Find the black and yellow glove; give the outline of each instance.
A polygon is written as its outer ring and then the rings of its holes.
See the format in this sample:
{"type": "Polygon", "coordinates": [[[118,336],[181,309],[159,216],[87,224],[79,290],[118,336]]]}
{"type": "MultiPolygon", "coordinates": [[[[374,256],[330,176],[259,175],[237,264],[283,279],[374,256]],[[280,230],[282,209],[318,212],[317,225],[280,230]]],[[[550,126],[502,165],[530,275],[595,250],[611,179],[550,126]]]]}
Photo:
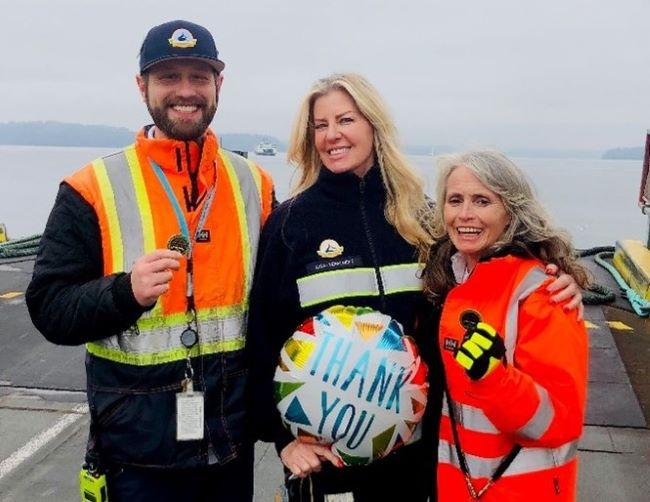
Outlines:
{"type": "Polygon", "coordinates": [[[475,325],[467,329],[461,345],[457,350],[455,354],[455,359],[465,370],[468,376],[473,380],[479,380],[489,374],[500,364],[504,364],[505,354],[505,346],[503,340],[493,327],[483,322],[480,322],[475,325]]]}

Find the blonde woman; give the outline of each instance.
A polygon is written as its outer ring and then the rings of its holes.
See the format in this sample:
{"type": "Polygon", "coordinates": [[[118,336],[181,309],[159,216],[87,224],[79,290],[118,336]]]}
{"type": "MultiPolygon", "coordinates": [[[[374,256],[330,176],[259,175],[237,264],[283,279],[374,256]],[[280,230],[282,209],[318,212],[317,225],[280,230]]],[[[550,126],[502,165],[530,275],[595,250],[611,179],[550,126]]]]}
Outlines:
{"type": "MultiPolygon", "coordinates": [[[[350,500],[361,501],[392,500],[425,501],[432,494],[435,481],[435,433],[440,412],[441,381],[434,337],[429,333],[423,339],[416,330],[416,320],[430,311],[421,292],[417,248],[432,243],[427,223],[433,218],[420,180],[398,148],[395,127],[378,92],[365,78],[355,74],[334,74],[316,82],[302,101],[291,135],[288,158],[298,169],[298,182],[292,197],[273,212],[263,230],[251,298],[247,347],[250,357],[250,395],[253,425],[258,438],[274,442],[288,473],[299,479],[288,484],[290,500],[323,500],[327,494],[338,493],[350,500]],[[332,468],[338,461],[326,446],[302,443],[294,438],[283,426],[273,398],[273,374],[282,345],[302,321],[335,304],[370,307],[391,316],[402,324],[405,332],[414,336],[431,374],[429,420],[425,418],[421,441],[404,447],[366,467],[332,468]],[[359,273],[372,275],[373,289],[360,293],[355,280],[359,273]],[[385,283],[389,267],[391,271],[390,287],[385,283]],[[336,281],[321,281],[329,275],[338,277],[336,281]],[[398,264],[400,275],[394,273],[398,264]]],[[[560,289],[572,281],[562,278],[560,289]]]]}

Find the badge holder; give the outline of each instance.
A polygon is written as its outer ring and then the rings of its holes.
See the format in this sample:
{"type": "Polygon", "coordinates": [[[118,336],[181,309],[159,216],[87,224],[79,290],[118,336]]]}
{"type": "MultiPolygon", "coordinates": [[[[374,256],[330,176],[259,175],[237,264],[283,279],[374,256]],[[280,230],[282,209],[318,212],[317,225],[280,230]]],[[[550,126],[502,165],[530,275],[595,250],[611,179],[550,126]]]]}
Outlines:
{"type": "MultiPolygon", "coordinates": [[[[182,210],[170,184],[162,170],[153,160],[148,159],[174,210],[180,229],[180,233],[171,236],[167,243],[168,249],[177,251],[187,257],[187,283],[186,287],[187,313],[193,317],[188,320],[187,328],[180,334],[180,341],[187,350],[187,365],[185,373],[185,377],[181,383],[181,392],[176,394],[176,435],[178,441],[189,441],[202,440],[204,436],[204,412],[205,402],[203,392],[195,392],[193,386],[193,371],[190,358],[191,350],[198,342],[198,323],[194,305],[193,282],[192,238],[182,210]],[[196,329],[191,326],[193,318],[196,329]]],[[[193,237],[195,242],[203,230],[215,195],[217,177],[207,193],[197,224],[196,231],[193,237]]]]}
{"type": "Polygon", "coordinates": [[[185,378],[182,382],[182,391],[176,394],[176,419],[177,441],[185,441],[202,440],[204,437],[204,396],[203,392],[194,391],[193,384],[193,370],[190,357],[190,349],[198,343],[198,333],[188,323],[188,327],[181,333],[181,343],[188,349],[187,358],[187,365],[185,373],[185,378]]]}

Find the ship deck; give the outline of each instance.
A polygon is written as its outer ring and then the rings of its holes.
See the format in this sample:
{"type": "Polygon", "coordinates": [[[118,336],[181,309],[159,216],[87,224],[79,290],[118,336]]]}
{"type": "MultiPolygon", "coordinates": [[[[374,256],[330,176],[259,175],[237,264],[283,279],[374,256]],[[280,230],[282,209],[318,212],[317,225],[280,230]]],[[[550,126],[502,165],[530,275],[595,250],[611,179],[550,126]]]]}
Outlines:
{"type": "MultiPolygon", "coordinates": [[[[50,344],[38,333],[29,320],[24,295],[33,267],[33,259],[0,260],[0,417],[0,499],[7,502],[42,499],[51,500],[78,500],[78,470],[84,453],[88,422],[85,398],[84,347],[61,347],[50,344]]],[[[650,320],[640,318],[633,314],[622,298],[618,299],[607,307],[587,306],[586,311],[590,337],[590,370],[585,433],[580,444],[579,500],[645,501],[650,490],[650,381],[650,320]]],[[[281,467],[272,445],[258,443],[256,450],[255,477],[255,501],[272,500],[275,490],[281,481],[281,467]]],[[[614,281],[590,261],[598,282],[618,290],[614,281]]]]}

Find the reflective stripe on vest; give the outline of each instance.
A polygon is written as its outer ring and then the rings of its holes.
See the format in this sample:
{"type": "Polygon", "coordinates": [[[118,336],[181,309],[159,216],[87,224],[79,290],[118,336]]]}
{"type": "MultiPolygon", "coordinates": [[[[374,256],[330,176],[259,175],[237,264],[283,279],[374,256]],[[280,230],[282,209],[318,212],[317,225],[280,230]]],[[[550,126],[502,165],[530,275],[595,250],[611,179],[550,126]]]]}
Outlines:
{"type": "MultiPolygon", "coordinates": [[[[544,271],[538,267],[533,267],[528,272],[513,293],[508,304],[505,323],[504,343],[506,348],[506,358],[509,364],[513,364],[518,331],[518,304],[540,287],[548,278],[544,271]]],[[[549,428],[554,418],[554,409],[547,391],[539,385],[535,384],[539,399],[538,408],[528,422],[517,432],[522,436],[534,440],[540,439],[549,428]]]]}
{"type": "MultiPolygon", "coordinates": [[[[457,402],[452,400],[452,405],[454,408],[456,420],[459,426],[472,431],[491,434],[499,434],[500,431],[495,427],[481,409],[470,405],[457,402]]],[[[443,400],[442,411],[443,416],[449,417],[449,410],[446,396],[443,400]]]]}
{"type": "MultiPolygon", "coordinates": [[[[342,298],[357,296],[379,296],[379,288],[374,268],[350,268],[323,272],[299,278],[297,282],[301,306],[305,308],[313,305],[342,298]]],[[[385,294],[391,294],[422,290],[422,279],[418,276],[422,266],[417,263],[412,263],[379,267],[385,294]]]]}
{"type": "MultiPolygon", "coordinates": [[[[505,477],[559,467],[568,463],[576,457],[578,446],[577,440],[565,444],[557,448],[522,448],[503,475],[505,477]]],[[[504,457],[485,458],[465,453],[467,464],[473,478],[490,478],[504,457]]],[[[454,445],[446,440],[440,439],[438,450],[438,463],[449,464],[460,470],[460,466],[454,445]]]]}
{"type": "MultiPolygon", "coordinates": [[[[554,409],[549,397],[548,392],[540,384],[534,383],[540,400],[537,408],[535,412],[528,422],[517,431],[517,434],[532,440],[538,440],[546,433],[552,422],[554,415],[554,409]]],[[[470,431],[491,434],[497,434],[501,433],[485,414],[482,409],[452,400],[452,404],[456,414],[455,416],[457,423],[465,429],[470,431]]],[[[443,416],[449,417],[449,411],[446,397],[443,399],[442,412],[443,416]]]]}
{"type": "Polygon", "coordinates": [[[547,390],[535,382],[535,386],[540,400],[537,408],[535,412],[528,422],[517,431],[517,434],[532,440],[539,440],[546,432],[552,423],[554,416],[554,409],[547,390]]]}
{"type": "MultiPolygon", "coordinates": [[[[187,323],[177,326],[145,332],[137,330],[102,340],[101,343],[88,344],[88,351],[96,356],[127,364],[138,365],[147,365],[160,364],[187,358],[188,350],[181,344],[180,337],[182,331],[186,329],[187,323]]],[[[200,354],[204,355],[208,354],[238,350],[244,347],[245,339],[242,335],[246,316],[239,316],[230,318],[221,319],[217,318],[199,322],[200,354]]],[[[191,357],[199,355],[199,344],[190,350],[191,357]]]]}
{"type": "MultiPolygon", "coordinates": [[[[112,253],[112,273],[128,271],[137,258],[156,249],[155,236],[152,215],[152,211],[134,146],[131,146],[122,151],[93,162],[102,198],[106,209],[112,253]],[[140,221],[140,225],[133,224],[140,221]]],[[[161,315],[161,306],[157,303],[155,307],[147,313],[146,317],[156,317],[161,315]]]]}
{"type": "Polygon", "coordinates": [[[506,358],[509,364],[513,364],[518,331],[518,323],[519,303],[529,296],[533,292],[548,278],[542,269],[538,267],[534,267],[530,269],[512,294],[507,307],[504,333],[503,333],[506,352],[506,358]]]}
{"type": "Polygon", "coordinates": [[[248,306],[248,294],[251,284],[261,227],[262,210],[261,177],[255,166],[251,161],[230,152],[220,149],[219,152],[227,171],[235,197],[236,206],[242,232],[244,275],[245,279],[244,296],[244,304],[248,306]]]}
{"type": "MultiPolygon", "coordinates": [[[[233,351],[243,348],[245,341],[244,333],[248,299],[261,225],[262,212],[261,177],[253,163],[228,151],[218,150],[233,191],[242,240],[244,280],[244,294],[241,304],[200,309],[196,312],[200,343],[192,349],[191,355],[233,351]]],[[[92,162],[106,212],[112,257],[112,273],[130,270],[134,260],[156,248],[152,209],[149,201],[135,147],[132,145],[121,152],[92,162]]],[[[86,344],[87,350],[96,356],[127,364],[138,365],[160,364],[187,358],[187,350],[180,344],[180,334],[187,325],[187,313],[181,312],[164,315],[160,301],[154,308],[141,316],[135,327],[121,334],[86,344]]]]}

